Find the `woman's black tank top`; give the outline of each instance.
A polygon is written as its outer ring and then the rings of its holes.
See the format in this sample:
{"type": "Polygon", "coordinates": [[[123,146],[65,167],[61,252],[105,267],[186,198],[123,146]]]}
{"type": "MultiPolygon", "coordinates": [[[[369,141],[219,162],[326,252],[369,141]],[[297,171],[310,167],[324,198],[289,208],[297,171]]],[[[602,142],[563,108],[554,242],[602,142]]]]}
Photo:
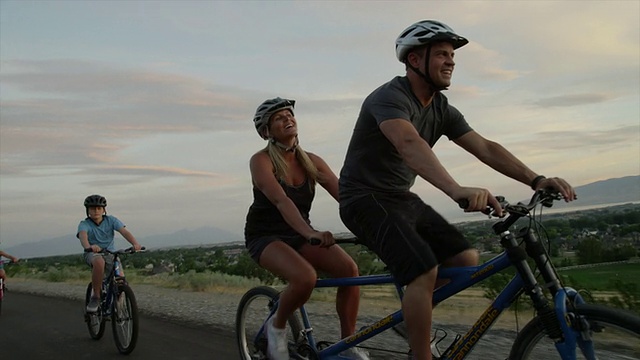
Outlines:
{"type": "MultiPolygon", "coordinates": [[[[257,237],[272,235],[292,236],[299,234],[287,224],[280,212],[268,198],[259,190],[254,185],[253,190],[254,200],[248,211],[245,226],[245,239],[250,240],[257,237]]],[[[310,184],[308,179],[305,179],[304,183],[299,186],[290,186],[280,179],[279,182],[287,195],[294,203],[305,221],[310,224],[309,216],[311,205],[315,195],[315,187],[310,184]]]]}

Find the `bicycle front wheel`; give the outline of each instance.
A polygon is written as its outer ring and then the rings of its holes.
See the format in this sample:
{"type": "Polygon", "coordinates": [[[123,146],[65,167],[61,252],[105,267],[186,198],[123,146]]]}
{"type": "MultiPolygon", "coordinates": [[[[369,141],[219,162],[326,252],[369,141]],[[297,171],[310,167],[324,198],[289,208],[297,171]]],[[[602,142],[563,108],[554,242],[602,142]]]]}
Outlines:
{"type": "MultiPolygon", "coordinates": [[[[587,304],[576,305],[576,313],[585,317],[590,326],[594,350],[597,359],[618,360],[625,360],[640,359],[640,317],[630,312],[599,305],[587,304]]],[[[536,317],[524,327],[514,342],[509,359],[513,360],[530,359],[535,360],[546,359],[557,359],[561,358],[555,346],[554,341],[545,334],[541,319],[536,317]]],[[[580,349],[576,349],[576,359],[585,359],[580,349]]]]}
{"type": "MultiPolygon", "coordinates": [[[[274,307],[279,297],[279,293],[275,289],[265,286],[260,286],[249,290],[242,298],[239,304],[236,316],[236,332],[240,355],[241,360],[248,360],[267,359],[267,340],[264,333],[258,335],[261,328],[274,307]]],[[[289,344],[296,344],[301,340],[302,334],[302,326],[299,317],[295,313],[288,320],[289,329],[288,340],[289,344]]]]}
{"type": "Polygon", "coordinates": [[[138,312],[136,300],[132,290],[127,284],[118,284],[118,290],[113,301],[112,308],[112,329],[116,346],[119,352],[123,354],[128,354],[132,352],[136,346],[138,334],[138,312]]]}
{"type": "Polygon", "coordinates": [[[102,310],[100,307],[97,312],[93,313],[86,313],[86,307],[90,300],[92,293],[92,285],[90,282],[86,290],[85,303],[85,321],[87,325],[89,333],[92,339],[97,340],[101,339],[104,334],[105,328],[105,323],[104,319],[102,315],[102,310]]]}

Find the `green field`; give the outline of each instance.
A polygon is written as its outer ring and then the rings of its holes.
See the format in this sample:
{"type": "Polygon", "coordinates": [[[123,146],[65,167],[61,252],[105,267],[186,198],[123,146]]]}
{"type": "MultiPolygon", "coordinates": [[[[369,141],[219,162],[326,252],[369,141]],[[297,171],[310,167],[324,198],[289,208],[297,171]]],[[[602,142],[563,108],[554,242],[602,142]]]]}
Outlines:
{"type": "Polygon", "coordinates": [[[570,277],[570,283],[574,286],[594,291],[611,291],[614,280],[620,280],[625,283],[631,283],[636,285],[636,289],[640,292],[640,263],[629,263],[623,264],[597,265],[593,267],[583,268],[577,268],[565,270],[559,270],[559,274],[565,277],[570,277]]]}

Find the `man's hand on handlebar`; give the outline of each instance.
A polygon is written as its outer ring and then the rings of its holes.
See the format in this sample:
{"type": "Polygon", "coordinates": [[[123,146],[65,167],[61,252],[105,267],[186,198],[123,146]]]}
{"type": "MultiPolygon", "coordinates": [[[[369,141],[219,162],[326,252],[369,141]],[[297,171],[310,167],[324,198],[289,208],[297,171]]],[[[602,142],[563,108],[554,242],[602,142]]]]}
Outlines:
{"type": "Polygon", "coordinates": [[[561,178],[555,177],[551,178],[545,178],[538,182],[536,186],[535,190],[544,189],[553,189],[557,191],[561,194],[565,201],[565,202],[569,202],[578,199],[574,189],[572,187],[568,182],[561,178]]]}
{"type": "Polygon", "coordinates": [[[498,201],[487,189],[467,187],[461,187],[452,197],[464,210],[466,212],[482,212],[489,215],[492,208],[494,212],[490,214],[497,217],[502,217],[503,215],[502,207],[498,201]]]}

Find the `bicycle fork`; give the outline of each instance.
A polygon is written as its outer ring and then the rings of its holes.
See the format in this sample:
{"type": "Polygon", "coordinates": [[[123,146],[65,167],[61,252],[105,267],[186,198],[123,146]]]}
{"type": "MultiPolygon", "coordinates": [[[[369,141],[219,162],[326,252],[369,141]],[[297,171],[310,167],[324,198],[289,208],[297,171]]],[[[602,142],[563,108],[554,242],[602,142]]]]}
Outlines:
{"type": "Polygon", "coordinates": [[[549,260],[546,250],[532,228],[523,228],[518,236],[525,241],[525,250],[519,247],[515,236],[509,232],[503,233],[501,241],[514,265],[524,281],[524,290],[531,299],[538,315],[541,319],[546,335],[554,340],[556,348],[563,359],[576,359],[576,345],[580,348],[586,359],[596,360],[590,333],[590,326],[586,319],[574,311],[573,305],[585,303],[577,291],[571,288],[565,288],[562,284],[549,260]],[[544,285],[549,291],[553,299],[553,307],[544,295],[542,287],[538,283],[534,274],[526,260],[528,255],[534,261],[544,281],[544,285]],[[568,311],[567,306],[571,307],[568,311]]]}

